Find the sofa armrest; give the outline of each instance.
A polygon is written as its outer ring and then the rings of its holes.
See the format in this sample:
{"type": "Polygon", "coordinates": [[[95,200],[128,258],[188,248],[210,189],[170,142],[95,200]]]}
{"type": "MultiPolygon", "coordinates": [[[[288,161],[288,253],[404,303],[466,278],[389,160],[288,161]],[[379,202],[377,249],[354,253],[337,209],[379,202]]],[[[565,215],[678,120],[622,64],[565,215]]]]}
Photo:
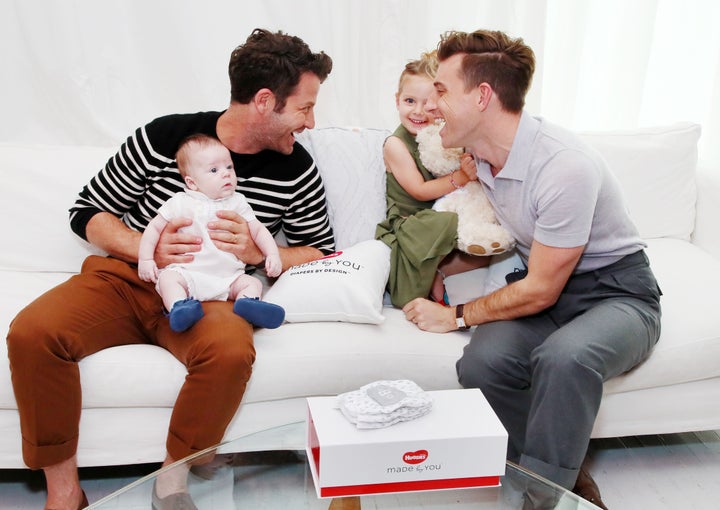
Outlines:
{"type": "Polygon", "coordinates": [[[720,169],[701,166],[698,167],[697,180],[697,204],[695,226],[692,238],[692,242],[720,259],[720,228],[718,228],[718,218],[720,218],[720,169]]]}

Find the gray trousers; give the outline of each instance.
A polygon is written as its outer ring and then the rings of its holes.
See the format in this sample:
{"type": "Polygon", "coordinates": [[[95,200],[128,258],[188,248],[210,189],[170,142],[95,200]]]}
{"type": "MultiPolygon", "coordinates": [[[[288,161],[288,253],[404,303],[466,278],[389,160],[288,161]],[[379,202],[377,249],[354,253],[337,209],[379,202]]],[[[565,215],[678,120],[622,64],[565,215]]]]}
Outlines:
{"type": "Polygon", "coordinates": [[[586,452],[603,391],[603,382],[632,368],[648,356],[660,334],[660,291],[644,252],[640,251],[602,269],[571,277],[556,304],[536,315],[514,320],[493,322],[478,326],[457,365],[458,379],[464,388],[480,388],[509,433],[508,459],[566,488],[573,487],[586,452]]]}

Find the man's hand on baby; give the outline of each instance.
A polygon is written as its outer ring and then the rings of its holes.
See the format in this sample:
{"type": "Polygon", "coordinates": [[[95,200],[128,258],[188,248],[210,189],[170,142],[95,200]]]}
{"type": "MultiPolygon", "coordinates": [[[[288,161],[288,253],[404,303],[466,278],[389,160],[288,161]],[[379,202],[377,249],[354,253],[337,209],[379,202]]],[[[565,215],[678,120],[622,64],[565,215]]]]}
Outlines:
{"type": "Polygon", "coordinates": [[[282,263],[279,255],[267,255],[265,262],[265,271],[268,276],[273,277],[279,276],[282,271],[282,263]]]}
{"type": "Polygon", "coordinates": [[[259,264],[263,259],[263,255],[255,243],[250,232],[247,222],[238,213],[231,211],[225,211],[221,210],[216,213],[219,219],[208,223],[208,231],[210,237],[219,249],[232,253],[240,260],[252,265],[259,264]]]}
{"type": "Polygon", "coordinates": [[[158,266],[162,268],[172,263],[185,263],[190,262],[194,259],[192,253],[200,251],[202,242],[201,237],[186,233],[180,231],[180,228],[191,225],[193,221],[187,218],[178,218],[170,221],[163,231],[155,249],[154,259],[158,266]]]}
{"type": "Polygon", "coordinates": [[[138,275],[143,281],[156,283],[157,280],[158,270],[156,263],[153,259],[148,259],[144,260],[138,260],[138,275]]]}

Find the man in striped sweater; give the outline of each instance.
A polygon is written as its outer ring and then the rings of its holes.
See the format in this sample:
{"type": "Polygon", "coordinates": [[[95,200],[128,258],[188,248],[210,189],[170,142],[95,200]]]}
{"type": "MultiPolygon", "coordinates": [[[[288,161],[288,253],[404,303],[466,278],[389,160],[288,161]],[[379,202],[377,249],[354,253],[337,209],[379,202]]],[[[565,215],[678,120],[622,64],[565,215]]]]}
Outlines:
{"type": "MultiPolygon", "coordinates": [[[[205,318],[185,333],[172,332],[153,284],[140,280],[135,266],[141,234],[162,203],[184,187],[173,156],[182,140],[199,132],[218,138],[230,151],[237,176],[237,191],[244,195],[258,218],[274,235],[282,231],[289,247],[280,248],[283,270],[333,252],[335,242],[326,209],[323,183],[311,156],[296,142],[293,134],[314,127],[314,107],[320,86],[332,70],[332,59],[322,52],[314,54],[299,37],[257,29],[232,53],[230,61],[231,103],[225,111],[172,115],[159,118],[136,130],[94,178],[83,188],[70,211],[71,227],[79,236],[108,253],[109,257],[89,256],[79,274],[43,295],[20,312],[9,328],[8,345],[13,384],[21,420],[24,460],[31,469],[44,469],[48,491],[47,508],[76,509],[88,504],[78,480],[76,454],[81,403],[81,392],[77,361],[104,348],[131,343],[150,343],[167,349],[188,368],[188,375],[175,404],[168,432],[166,465],[219,442],[242,399],[255,356],[252,326],[233,312],[231,302],[203,302],[205,318]]],[[[208,226],[213,244],[258,268],[265,261],[239,214],[222,210],[208,226]]],[[[200,248],[201,239],[179,231],[190,219],[173,220],[164,230],[154,255],[159,266],[190,261],[200,248]]],[[[175,471],[158,478],[153,494],[153,508],[195,508],[186,489],[186,474],[175,471]]]]}

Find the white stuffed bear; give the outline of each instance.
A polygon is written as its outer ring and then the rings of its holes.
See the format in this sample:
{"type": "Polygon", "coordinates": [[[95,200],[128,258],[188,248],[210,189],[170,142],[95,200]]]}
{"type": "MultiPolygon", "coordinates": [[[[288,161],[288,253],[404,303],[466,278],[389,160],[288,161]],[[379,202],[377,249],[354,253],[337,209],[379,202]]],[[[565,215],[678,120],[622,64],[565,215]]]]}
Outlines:
{"type": "MultiPolygon", "coordinates": [[[[458,216],[457,249],[473,255],[486,256],[503,253],[512,249],[515,245],[515,239],[497,221],[493,208],[486,196],[481,184],[476,181],[470,181],[464,186],[436,200],[433,210],[455,212],[458,216]]],[[[435,124],[420,130],[416,137],[421,161],[432,175],[440,177],[460,169],[460,158],[463,149],[447,149],[443,147],[439,135],[440,125],[435,124]]]]}

